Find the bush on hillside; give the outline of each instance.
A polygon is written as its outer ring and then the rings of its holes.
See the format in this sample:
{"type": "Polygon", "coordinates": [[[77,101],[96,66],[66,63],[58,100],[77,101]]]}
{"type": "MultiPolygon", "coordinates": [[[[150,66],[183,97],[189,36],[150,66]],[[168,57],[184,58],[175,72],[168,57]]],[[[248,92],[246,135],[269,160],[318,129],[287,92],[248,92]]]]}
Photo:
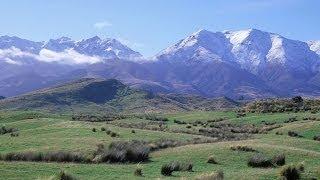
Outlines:
{"type": "Polygon", "coordinates": [[[193,171],[193,164],[191,163],[184,163],[177,161],[172,161],[168,163],[163,165],[161,169],[161,174],[165,176],[171,176],[174,171],[193,171]]]}
{"type": "Polygon", "coordinates": [[[41,162],[39,161],[52,162],[66,162],[83,163],[88,162],[91,160],[79,153],[74,153],[68,152],[58,151],[56,152],[49,152],[45,153],[37,152],[13,152],[3,155],[2,154],[2,159],[6,161],[34,161],[41,162]]]}
{"type": "Polygon", "coordinates": [[[288,180],[299,180],[301,176],[302,171],[297,166],[293,165],[289,165],[282,167],[282,169],[281,169],[279,174],[281,179],[288,180]]]}
{"type": "Polygon", "coordinates": [[[141,167],[137,167],[134,172],[134,175],[137,176],[143,176],[142,168],[141,167]]]}
{"type": "Polygon", "coordinates": [[[57,175],[56,179],[61,180],[77,180],[77,178],[76,178],[72,175],[68,173],[64,172],[66,171],[61,170],[59,174],[57,175]]]}
{"type": "Polygon", "coordinates": [[[248,166],[255,167],[272,167],[273,165],[270,159],[262,154],[257,154],[253,155],[250,159],[249,157],[248,163],[248,166]]]}
{"type": "Polygon", "coordinates": [[[278,166],[282,166],[285,165],[285,155],[283,154],[279,154],[274,156],[273,155],[272,162],[272,163],[278,166]]]}
{"type": "Polygon", "coordinates": [[[94,162],[107,162],[111,163],[122,162],[120,163],[129,162],[143,162],[148,160],[149,158],[150,149],[144,142],[136,141],[127,142],[125,141],[121,141],[117,142],[112,142],[107,149],[100,150],[95,153],[96,155],[94,159],[94,162]]]}
{"type": "Polygon", "coordinates": [[[302,136],[296,132],[294,131],[288,131],[288,135],[291,137],[304,137],[302,136]]]}
{"type": "Polygon", "coordinates": [[[320,141],[320,135],[315,135],[313,138],[313,140],[320,141]]]}
{"type": "Polygon", "coordinates": [[[10,127],[9,128],[5,126],[2,126],[0,129],[0,135],[6,134],[9,133],[13,133],[18,131],[18,129],[10,127]]]}
{"type": "Polygon", "coordinates": [[[207,161],[207,163],[214,164],[218,164],[214,157],[212,156],[210,156],[207,161]]]}
{"type": "Polygon", "coordinates": [[[239,151],[252,152],[256,152],[258,151],[250,147],[246,146],[232,146],[230,149],[234,151],[239,151]]]}

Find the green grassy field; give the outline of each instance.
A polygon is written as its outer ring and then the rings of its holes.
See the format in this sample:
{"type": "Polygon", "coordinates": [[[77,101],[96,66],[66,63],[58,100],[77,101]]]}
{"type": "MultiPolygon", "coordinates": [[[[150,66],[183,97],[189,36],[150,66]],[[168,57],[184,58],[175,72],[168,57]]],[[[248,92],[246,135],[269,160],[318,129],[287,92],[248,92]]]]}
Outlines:
{"type": "Polygon", "coordinates": [[[92,153],[96,149],[96,145],[101,143],[107,145],[112,142],[122,140],[135,140],[156,141],[162,139],[170,139],[184,141],[196,138],[210,138],[194,133],[183,133],[184,130],[197,132],[200,126],[188,128],[186,126],[196,121],[206,122],[220,118],[225,118],[228,123],[261,126],[266,122],[272,122],[282,126],[262,134],[254,134],[248,139],[237,141],[227,141],[203,144],[193,144],[154,151],[150,153],[150,161],[139,164],[87,164],[65,163],[23,162],[14,162],[0,161],[0,179],[50,179],[62,169],[80,179],[184,179],[193,179],[200,174],[214,172],[220,170],[224,171],[225,179],[277,179],[280,167],[266,168],[253,168],[247,166],[247,159],[256,152],[231,151],[230,147],[238,145],[251,147],[269,156],[281,153],[286,154],[286,164],[292,164],[302,163],[306,166],[302,177],[305,179],[312,178],[320,178],[320,142],[313,140],[314,136],[320,134],[320,120],[302,120],[306,117],[320,118],[320,114],[300,113],[247,114],[244,118],[236,118],[236,113],[231,111],[199,112],[187,112],[163,115],[170,120],[165,123],[166,129],[161,131],[157,130],[134,129],[136,133],[131,132],[132,128],[120,127],[117,123],[133,124],[151,122],[142,118],[130,117],[112,122],[89,122],[71,121],[71,117],[64,115],[56,115],[34,112],[21,112],[0,112],[0,125],[19,129],[19,137],[12,137],[8,134],[0,135],[0,154],[31,151],[40,152],[46,152],[62,150],[66,151],[79,152],[86,154],[92,153]],[[172,176],[168,177],[161,175],[160,170],[162,165],[173,160],[178,160],[182,162],[193,162],[193,172],[174,172],[172,176]],[[120,137],[111,137],[101,130],[101,126],[118,133],[120,137]],[[134,171],[138,165],[142,167],[144,176],[140,177],[134,176],[134,171]],[[287,131],[295,131],[304,137],[291,137],[287,136],[287,131]],[[206,162],[209,156],[214,156],[219,164],[210,164],[206,162]],[[296,117],[297,121],[285,123],[291,117],[296,117]],[[188,124],[178,124],[173,121],[178,120],[186,122],[188,124]],[[92,128],[97,128],[96,132],[92,132],[92,128]],[[275,134],[280,131],[282,135],[275,134]]]}

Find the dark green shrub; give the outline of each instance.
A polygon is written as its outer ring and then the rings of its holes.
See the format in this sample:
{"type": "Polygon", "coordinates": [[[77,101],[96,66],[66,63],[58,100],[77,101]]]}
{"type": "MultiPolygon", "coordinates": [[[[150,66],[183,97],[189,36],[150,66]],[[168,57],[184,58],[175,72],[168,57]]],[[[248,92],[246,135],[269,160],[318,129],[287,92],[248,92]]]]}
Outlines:
{"type": "Polygon", "coordinates": [[[105,131],[106,130],[105,127],[101,127],[101,131],[105,131]]]}
{"type": "Polygon", "coordinates": [[[112,131],[109,129],[105,131],[106,133],[106,134],[110,135],[112,131]]]}
{"type": "Polygon", "coordinates": [[[136,133],[136,131],[135,130],[131,130],[131,133],[136,133]]]}
{"type": "Polygon", "coordinates": [[[95,132],[96,132],[96,128],[92,128],[92,131],[95,132]]]}
{"type": "Polygon", "coordinates": [[[262,154],[256,154],[254,155],[250,158],[249,158],[248,162],[248,166],[255,167],[271,167],[273,166],[271,160],[267,157],[262,154]]]}

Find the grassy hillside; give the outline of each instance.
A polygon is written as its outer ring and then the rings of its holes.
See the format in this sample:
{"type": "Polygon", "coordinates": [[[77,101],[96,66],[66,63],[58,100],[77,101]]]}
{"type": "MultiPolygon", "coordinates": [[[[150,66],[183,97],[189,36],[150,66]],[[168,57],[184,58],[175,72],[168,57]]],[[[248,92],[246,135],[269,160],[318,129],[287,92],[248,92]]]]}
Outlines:
{"type": "Polygon", "coordinates": [[[236,102],[226,98],[212,99],[208,99],[197,96],[181,95],[157,95],[144,91],[130,88],[119,81],[112,79],[108,80],[98,79],[82,79],[80,80],[61,85],[56,87],[38,90],[21,96],[5,99],[0,101],[0,109],[17,110],[38,110],[50,112],[70,113],[70,112],[93,113],[118,112],[125,112],[123,113],[133,112],[137,113],[142,112],[147,112],[151,113],[156,112],[171,112],[191,110],[211,110],[225,108],[232,108],[238,105],[236,102]]]}
{"type": "Polygon", "coordinates": [[[113,164],[107,163],[74,163],[7,161],[0,161],[0,169],[1,179],[42,179],[47,179],[56,175],[62,169],[79,179],[154,179],[158,178],[165,179],[192,179],[203,174],[219,171],[223,171],[225,179],[279,179],[279,171],[284,167],[278,166],[266,168],[251,167],[247,165],[248,159],[257,153],[261,153],[268,157],[284,153],[286,165],[304,163],[304,171],[300,173],[302,179],[320,178],[320,142],[312,139],[320,133],[320,113],[312,114],[308,112],[288,113],[248,113],[243,117],[237,118],[235,111],[185,112],[166,114],[161,115],[162,121],[155,119],[151,119],[143,115],[128,116],[117,120],[105,122],[97,122],[75,121],[68,115],[58,115],[26,111],[1,111],[0,116],[0,124],[9,127],[18,129],[18,136],[11,136],[10,133],[0,135],[0,154],[4,155],[13,152],[41,152],[64,151],[77,152],[89,155],[95,151],[98,144],[108,145],[112,142],[134,140],[156,142],[162,140],[163,144],[170,140],[180,144],[172,147],[151,151],[149,161],[141,163],[117,163],[113,164]],[[180,162],[193,164],[193,171],[181,171],[173,172],[172,176],[162,176],[161,167],[165,164],[175,160],[180,162]],[[212,132],[208,134],[201,134],[199,129],[221,129],[226,132],[221,138],[212,132]],[[248,130],[254,128],[262,129],[267,127],[277,127],[260,133],[239,132],[243,129],[248,130]],[[251,151],[232,150],[231,147],[245,146],[255,150],[251,151]],[[135,176],[134,172],[139,166],[143,173],[142,177],[135,176]],[[302,137],[293,137],[288,135],[289,130],[297,133],[302,137]],[[112,137],[106,133],[107,130],[118,133],[117,137],[112,137]],[[217,164],[207,163],[209,156],[213,156],[217,164]],[[236,141],[229,139],[231,135],[242,138],[236,141]],[[195,143],[200,140],[207,140],[199,144],[195,143]],[[292,118],[296,120],[287,121],[292,118]]]}

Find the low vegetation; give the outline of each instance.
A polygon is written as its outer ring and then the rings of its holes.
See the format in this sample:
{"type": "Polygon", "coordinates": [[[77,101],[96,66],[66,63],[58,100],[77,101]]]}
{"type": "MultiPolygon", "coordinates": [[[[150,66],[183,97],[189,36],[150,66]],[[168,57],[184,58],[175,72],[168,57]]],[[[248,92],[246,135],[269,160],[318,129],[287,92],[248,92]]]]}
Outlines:
{"type": "Polygon", "coordinates": [[[140,162],[144,162],[150,159],[149,158],[150,149],[145,143],[138,141],[133,141],[129,142],[125,141],[120,141],[118,142],[114,142],[109,145],[107,149],[103,146],[99,146],[97,151],[95,152],[95,156],[93,160],[93,162],[98,163],[106,162],[111,163],[115,163],[136,162],[134,163],[140,162]]]}
{"type": "Polygon", "coordinates": [[[10,127],[2,126],[0,129],[0,135],[6,134],[9,133],[14,133],[18,131],[18,130],[19,129],[10,127]]]}
{"type": "Polygon", "coordinates": [[[256,152],[258,151],[250,147],[246,146],[232,146],[230,149],[234,151],[239,151],[252,152],[256,152]]]}
{"type": "Polygon", "coordinates": [[[283,154],[279,154],[275,155],[271,158],[270,158],[265,155],[261,153],[258,153],[249,158],[248,162],[248,166],[255,167],[261,167],[265,168],[270,167],[281,166],[285,165],[285,155],[283,154]]]}
{"type": "Polygon", "coordinates": [[[45,153],[39,152],[13,152],[6,154],[0,156],[0,159],[6,161],[26,161],[45,162],[65,162],[82,163],[86,163],[91,161],[91,160],[80,153],[76,153],[59,151],[57,152],[49,152],[45,153]]]}
{"type": "Polygon", "coordinates": [[[286,180],[299,180],[301,178],[301,174],[304,170],[304,166],[302,164],[296,165],[294,165],[290,164],[292,165],[287,165],[281,168],[280,172],[279,173],[280,178],[286,180]]]}
{"type": "Polygon", "coordinates": [[[221,171],[217,171],[219,172],[208,173],[202,174],[196,177],[195,179],[198,180],[223,180],[224,178],[224,173],[221,171]]]}
{"type": "Polygon", "coordinates": [[[161,174],[165,176],[171,176],[174,171],[192,171],[193,169],[193,164],[191,163],[184,163],[177,161],[173,161],[171,162],[170,162],[166,164],[164,164],[161,168],[161,174]]]}
{"type": "Polygon", "coordinates": [[[207,163],[212,164],[218,164],[218,163],[214,157],[215,156],[210,156],[207,161],[207,163]]]}
{"type": "Polygon", "coordinates": [[[49,115],[31,112],[0,112],[0,121],[8,127],[19,128],[19,131],[0,136],[0,158],[1,174],[4,179],[18,179],[22,176],[26,179],[38,179],[53,178],[53,172],[59,172],[60,168],[68,170],[63,177],[68,180],[67,176],[82,179],[155,179],[159,178],[180,179],[249,179],[253,177],[261,179],[272,179],[281,178],[285,179],[298,176],[290,174],[299,173],[300,179],[311,179],[317,177],[320,165],[318,161],[319,155],[319,113],[313,114],[309,111],[304,111],[280,113],[254,113],[245,111],[245,116],[237,118],[237,110],[232,111],[202,112],[189,112],[166,114],[154,114],[152,118],[147,119],[145,114],[126,114],[112,120],[94,120],[94,116],[101,117],[105,115],[83,116],[92,120],[72,120],[70,115],[49,115]],[[301,166],[297,163],[305,161],[305,166],[301,166]],[[293,136],[298,138],[290,138],[289,134],[293,136]],[[21,136],[16,137],[15,133],[21,136]]]}

